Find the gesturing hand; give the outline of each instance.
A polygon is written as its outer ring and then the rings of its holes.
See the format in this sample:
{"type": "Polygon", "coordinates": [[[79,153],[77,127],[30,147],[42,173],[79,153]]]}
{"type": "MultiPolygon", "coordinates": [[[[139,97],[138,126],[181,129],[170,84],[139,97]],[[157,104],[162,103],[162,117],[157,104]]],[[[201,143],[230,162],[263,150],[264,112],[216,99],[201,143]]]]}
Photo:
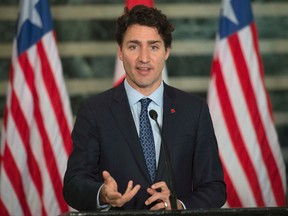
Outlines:
{"type": "Polygon", "coordinates": [[[122,195],[118,190],[117,182],[115,180],[110,174],[109,172],[105,171],[103,171],[102,176],[103,174],[104,183],[102,189],[101,187],[100,196],[100,203],[103,204],[108,204],[114,207],[120,207],[124,205],[125,203],[129,201],[136,195],[140,188],[140,184],[133,187],[133,182],[131,179],[128,183],[127,188],[124,194],[122,195]]]}
{"type": "MultiPolygon", "coordinates": [[[[158,202],[149,210],[161,210],[159,209],[171,210],[171,206],[169,198],[170,196],[170,190],[167,185],[164,181],[160,181],[162,182],[158,182],[152,185],[151,188],[148,188],[147,191],[151,196],[146,200],[145,204],[148,205],[156,201],[158,202]]],[[[177,201],[177,209],[183,209],[183,207],[180,201],[178,199],[177,201]]]]}

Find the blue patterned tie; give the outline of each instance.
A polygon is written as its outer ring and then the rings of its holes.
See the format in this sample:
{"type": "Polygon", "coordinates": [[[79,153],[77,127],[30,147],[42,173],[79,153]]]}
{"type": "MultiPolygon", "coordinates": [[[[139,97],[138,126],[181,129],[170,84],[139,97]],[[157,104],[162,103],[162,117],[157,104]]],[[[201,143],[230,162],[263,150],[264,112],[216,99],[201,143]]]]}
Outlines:
{"type": "Polygon", "coordinates": [[[153,182],[155,178],[156,168],[156,164],[155,147],[153,134],[148,114],[148,106],[152,99],[146,98],[140,100],[141,104],[141,108],[140,117],[139,122],[140,120],[140,134],[139,136],[147,166],[152,182],[153,182]]]}

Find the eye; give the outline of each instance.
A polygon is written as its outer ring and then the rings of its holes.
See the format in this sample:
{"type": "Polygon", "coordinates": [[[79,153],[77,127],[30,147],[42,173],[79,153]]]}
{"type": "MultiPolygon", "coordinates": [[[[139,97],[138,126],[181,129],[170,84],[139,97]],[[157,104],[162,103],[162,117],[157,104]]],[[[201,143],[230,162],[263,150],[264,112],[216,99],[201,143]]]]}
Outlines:
{"type": "Polygon", "coordinates": [[[153,45],[152,44],[151,49],[156,51],[157,49],[158,51],[159,47],[155,45],[153,45]]]}
{"type": "Polygon", "coordinates": [[[135,45],[129,45],[128,48],[129,50],[133,50],[137,49],[137,46],[135,45]]]}

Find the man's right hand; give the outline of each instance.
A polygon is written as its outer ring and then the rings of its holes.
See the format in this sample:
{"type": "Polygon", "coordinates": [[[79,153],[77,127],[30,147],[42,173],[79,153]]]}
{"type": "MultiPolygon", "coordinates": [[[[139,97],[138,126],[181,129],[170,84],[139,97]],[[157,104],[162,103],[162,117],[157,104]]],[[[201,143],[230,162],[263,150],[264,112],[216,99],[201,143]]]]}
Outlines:
{"type": "Polygon", "coordinates": [[[118,190],[117,182],[115,180],[110,174],[109,172],[105,171],[104,170],[102,174],[104,181],[104,183],[101,189],[100,194],[100,204],[102,205],[106,204],[110,205],[114,207],[122,207],[125,203],[129,201],[136,195],[140,188],[140,185],[135,185],[133,188],[133,182],[131,179],[128,183],[127,188],[124,194],[122,195],[118,190]]]}

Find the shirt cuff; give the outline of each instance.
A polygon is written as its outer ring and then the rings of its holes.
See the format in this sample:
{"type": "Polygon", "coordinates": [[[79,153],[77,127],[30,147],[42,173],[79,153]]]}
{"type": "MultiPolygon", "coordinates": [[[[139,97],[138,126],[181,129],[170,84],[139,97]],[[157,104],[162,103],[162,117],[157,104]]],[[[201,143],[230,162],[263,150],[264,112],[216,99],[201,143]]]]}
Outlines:
{"type": "Polygon", "coordinates": [[[182,201],[178,199],[182,205],[184,210],[186,210],[186,206],[185,205],[182,201]]]}
{"type": "Polygon", "coordinates": [[[110,210],[111,206],[112,205],[107,204],[103,205],[100,204],[100,198],[99,200],[100,194],[100,192],[103,186],[103,184],[102,184],[99,189],[97,193],[96,204],[97,202],[97,209],[101,211],[106,211],[110,210]]]}

